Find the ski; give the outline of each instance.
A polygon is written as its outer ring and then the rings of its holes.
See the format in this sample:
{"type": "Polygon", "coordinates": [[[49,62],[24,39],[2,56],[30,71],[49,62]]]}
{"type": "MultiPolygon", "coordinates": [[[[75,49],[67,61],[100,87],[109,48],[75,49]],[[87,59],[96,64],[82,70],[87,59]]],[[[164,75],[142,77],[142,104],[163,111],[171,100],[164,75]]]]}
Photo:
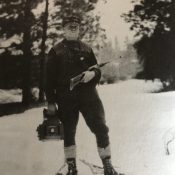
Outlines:
{"type": "MultiPolygon", "coordinates": [[[[79,159],[80,163],[81,162],[89,168],[91,173],[89,174],[96,175],[104,175],[104,171],[103,167],[96,165],[87,161],[83,159],[79,159]]],[[[66,175],[67,165],[65,162],[59,169],[57,173],[54,175],[66,175]]],[[[117,174],[120,175],[124,175],[126,174],[120,173],[117,174]]],[[[80,173],[82,172],[78,173],[78,175],[82,174],[80,173]]],[[[85,166],[84,168],[86,169],[85,166]]]]}
{"type": "Polygon", "coordinates": [[[64,171],[62,170],[66,167],[66,163],[64,163],[59,169],[57,173],[55,174],[58,175],[64,175],[62,171],[64,171]]]}
{"type": "Polygon", "coordinates": [[[89,167],[93,175],[103,175],[104,173],[103,167],[101,167],[97,165],[90,163],[83,159],[80,159],[80,161],[89,167]]]}
{"type": "MultiPolygon", "coordinates": [[[[80,160],[80,161],[89,167],[93,175],[104,175],[104,171],[103,167],[96,165],[92,163],[85,161],[87,160],[81,159],[80,160]]],[[[124,175],[126,174],[120,173],[117,174],[120,175],[124,175]]]]}
{"type": "MultiPolygon", "coordinates": [[[[81,162],[89,168],[91,173],[89,174],[96,175],[103,175],[104,173],[104,171],[102,167],[95,165],[86,161],[87,160],[79,159],[80,163],[81,162]]],[[[59,169],[57,173],[54,175],[66,175],[66,171],[64,170],[68,169],[65,167],[67,166],[65,162],[59,169]]],[[[79,172],[78,175],[80,175],[79,172]]]]}

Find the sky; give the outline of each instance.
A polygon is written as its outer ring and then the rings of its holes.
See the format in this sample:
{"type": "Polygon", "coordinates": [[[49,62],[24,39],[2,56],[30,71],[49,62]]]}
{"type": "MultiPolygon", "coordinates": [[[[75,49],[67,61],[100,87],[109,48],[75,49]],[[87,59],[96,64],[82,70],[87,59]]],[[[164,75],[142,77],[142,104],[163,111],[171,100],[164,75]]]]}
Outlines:
{"type": "Polygon", "coordinates": [[[107,3],[104,3],[103,0],[100,0],[96,8],[95,13],[99,14],[101,17],[101,23],[102,27],[106,29],[106,33],[108,38],[112,40],[113,40],[114,37],[117,37],[120,45],[122,46],[126,37],[127,37],[131,40],[133,40],[133,37],[134,33],[129,30],[130,24],[126,23],[122,17],[121,19],[121,15],[126,12],[127,12],[133,8],[133,5],[131,4],[131,0],[107,0],[107,3]]]}

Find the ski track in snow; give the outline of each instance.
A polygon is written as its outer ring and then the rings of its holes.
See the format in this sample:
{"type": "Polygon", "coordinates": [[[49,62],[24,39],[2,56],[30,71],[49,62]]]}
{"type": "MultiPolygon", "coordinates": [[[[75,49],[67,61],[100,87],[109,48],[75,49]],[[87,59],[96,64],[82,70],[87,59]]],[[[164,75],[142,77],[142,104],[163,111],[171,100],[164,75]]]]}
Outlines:
{"type": "MultiPolygon", "coordinates": [[[[107,124],[110,129],[110,136],[112,151],[112,157],[113,163],[119,171],[124,173],[127,175],[175,175],[175,141],[170,143],[169,146],[170,156],[166,155],[165,144],[170,140],[174,138],[175,134],[175,92],[159,93],[147,93],[151,91],[157,90],[161,87],[159,83],[146,82],[139,80],[130,80],[111,85],[98,86],[99,93],[105,108],[107,124]]],[[[57,171],[64,161],[63,152],[63,141],[56,141],[40,142],[37,138],[36,128],[42,121],[42,108],[35,109],[29,110],[22,114],[13,115],[0,118],[0,174],[5,175],[54,175],[57,171]]],[[[97,153],[96,143],[94,136],[87,127],[82,116],[80,116],[80,120],[78,125],[76,138],[77,142],[77,151],[78,157],[99,165],[102,165],[97,153]]]]}

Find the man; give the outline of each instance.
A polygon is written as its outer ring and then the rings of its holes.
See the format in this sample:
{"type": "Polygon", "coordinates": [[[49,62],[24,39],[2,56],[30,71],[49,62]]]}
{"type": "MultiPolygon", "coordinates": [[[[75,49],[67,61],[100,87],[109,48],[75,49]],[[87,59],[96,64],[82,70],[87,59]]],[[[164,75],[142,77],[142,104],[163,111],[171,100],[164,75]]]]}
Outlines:
{"type": "Polygon", "coordinates": [[[58,105],[58,109],[61,113],[62,118],[61,118],[64,128],[64,148],[65,158],[68,165],[68,171],[67,175],[77,175],[76,160],[76,149],[75,138],[76,128],[78,121],[79,116],[79,112],[81,112],[90,130],[94,133],[96,137],[99,155],[102,160],[105,175],[119,175],[115,171],[111,163],[111,159],[110,146],[108,132],[108,127],[106,126],[104,110],[102,103],[99,97],[95,86],[99,82],[101,75],[100,68],[94,68],[90,71],[86,71],[82,79],[80,84],[76,86],[73,90],[70,90],[70,79],[75,76],[81,73],[97,63],[95,56],[91,48],[79,40],[80,24],[81,22],[79,18],[75,16],[72,16],[67,18],[63,19],[64,39],[50,50],[47,62],[46,84],[46,88],[45,90],[48,103],[48,110],[50,114],[54,114],[58,105]]]}

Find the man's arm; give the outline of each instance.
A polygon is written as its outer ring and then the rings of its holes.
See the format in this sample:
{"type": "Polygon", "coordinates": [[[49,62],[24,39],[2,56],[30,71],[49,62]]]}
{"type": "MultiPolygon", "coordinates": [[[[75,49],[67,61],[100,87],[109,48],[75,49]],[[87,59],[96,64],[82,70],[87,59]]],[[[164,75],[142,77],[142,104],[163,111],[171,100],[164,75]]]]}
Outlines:
{"type": "Polygon", "coordinates": [[[51,49],[48,55],[46,63],[46,75],[45,90],[46,98],[48,102],[48,105],[56,103],[55,102],[55,97],[56,81],[56,54],[54,50],[52,49],[51,49]]]}
{"type": "MultiPolygon", "coordinates": [[[[99,81],[101,77],[101,72],[100,67],[99,69],[97,65],[96,67],[92,68],[90,71],[86,71],[82,80],[81,79],[82,84],[83,82],[86,83],[90,83],[97,84],[99,81]]],[[[92,49],[91,49],[89,57],[89,66],[92,66],[97,64],[97,62],[96,58],[92,49]]]]}

